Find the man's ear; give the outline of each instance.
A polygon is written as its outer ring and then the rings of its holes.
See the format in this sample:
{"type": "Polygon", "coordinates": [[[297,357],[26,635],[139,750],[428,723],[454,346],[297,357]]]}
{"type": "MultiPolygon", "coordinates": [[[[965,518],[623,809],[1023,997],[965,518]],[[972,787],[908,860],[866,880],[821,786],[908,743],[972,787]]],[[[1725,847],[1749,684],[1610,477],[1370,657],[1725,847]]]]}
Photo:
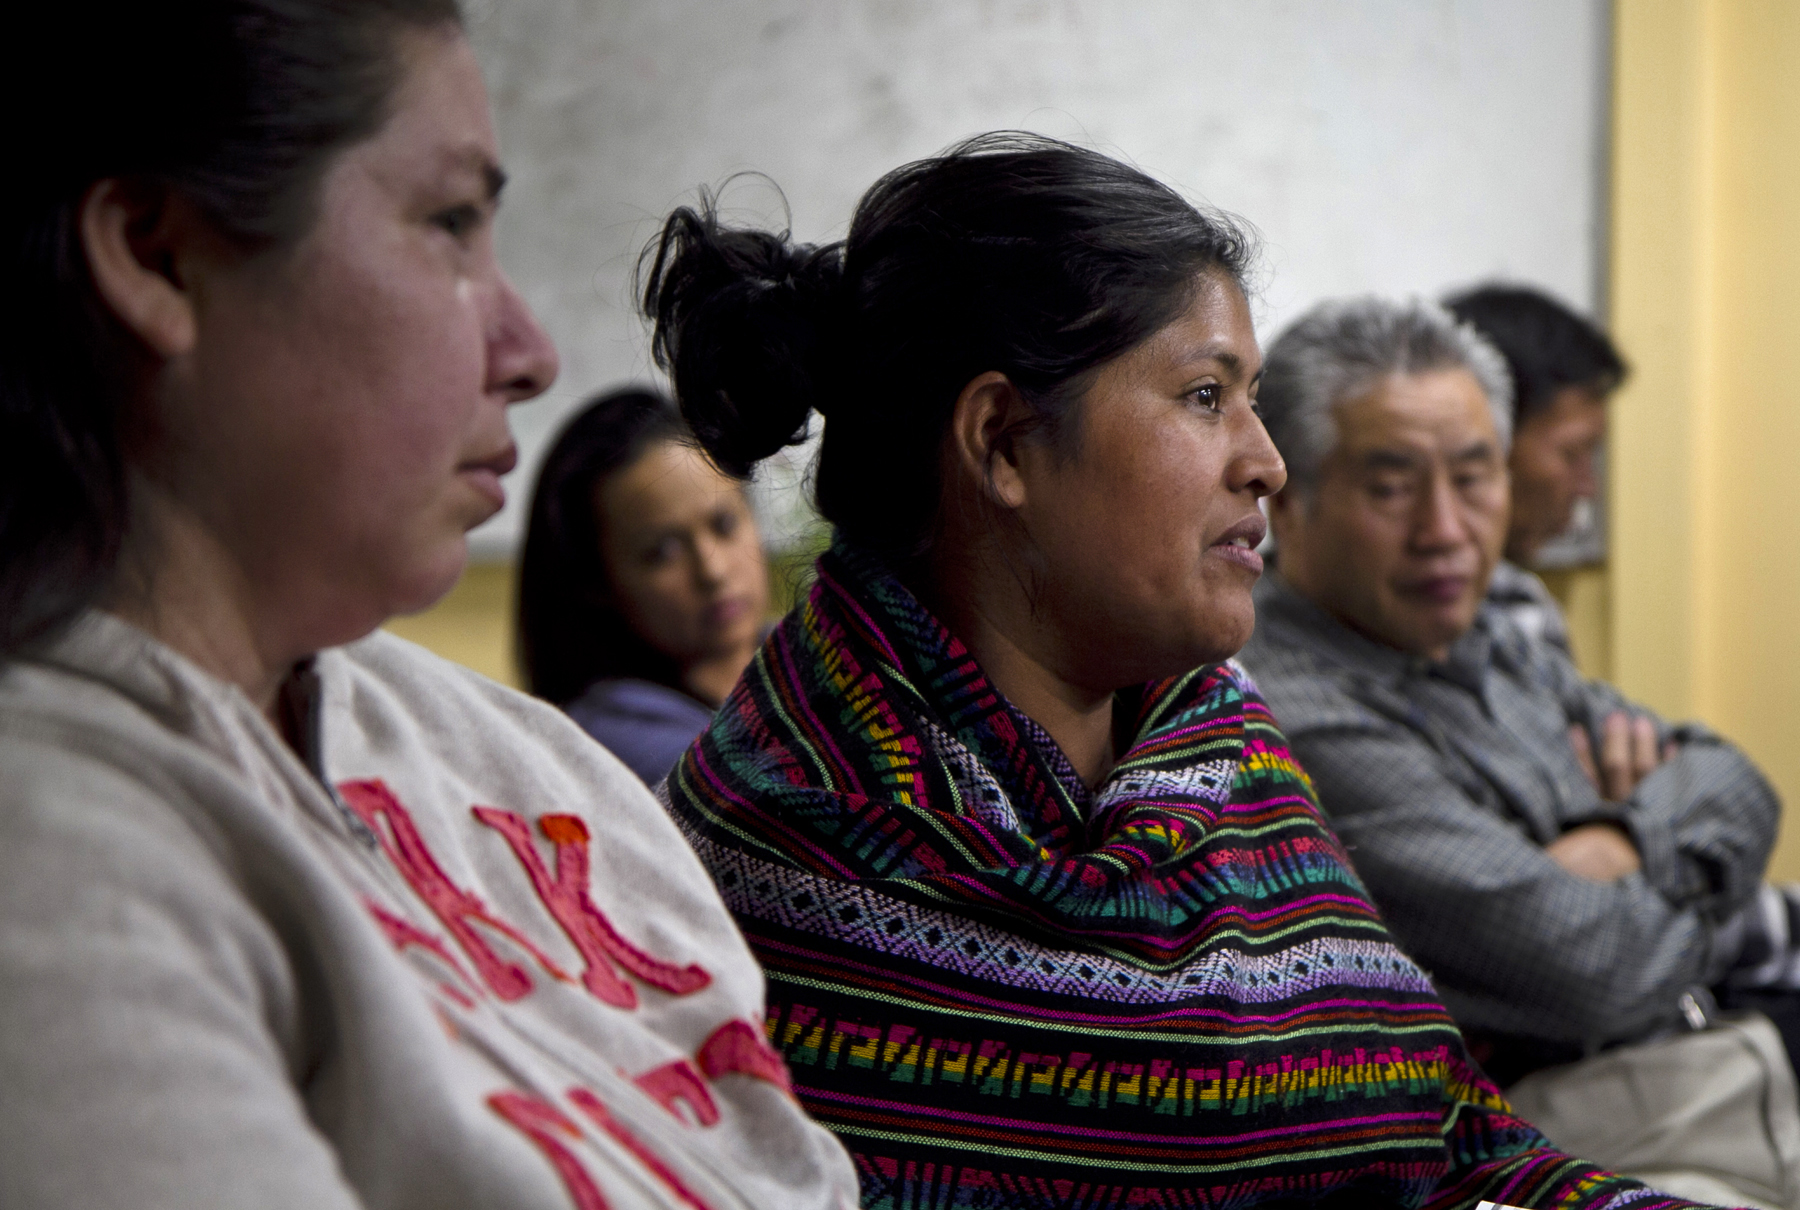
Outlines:
{"type": "Polygon", "coordinates": [[[1027,496],[1025,477],[1021,473],[1016,439],[1033,418],[1030,407],[1006,374],[991,370],[975,377],[962,389],[954,406],[949,432],[951,462],[968,482],[978,485],[996,503],[1015,510],[1024,506],[1027,496]]]}
{"type": "Polygon", "coordinates": [[[105,178],[91,186],[81,201],[78,223],[82,245],[98,294],[121,323],[157,357],[165,361],[192,350],[198,334],[191,291],[182,271],[188,241],[198,234],[199,214],[164,188],[105,178]]]}

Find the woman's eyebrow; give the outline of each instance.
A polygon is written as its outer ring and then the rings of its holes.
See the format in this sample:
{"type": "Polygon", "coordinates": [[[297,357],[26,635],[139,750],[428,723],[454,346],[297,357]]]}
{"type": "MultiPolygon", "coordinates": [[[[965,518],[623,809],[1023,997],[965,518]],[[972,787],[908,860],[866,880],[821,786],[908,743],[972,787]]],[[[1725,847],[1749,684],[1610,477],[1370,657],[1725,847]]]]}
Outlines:
{"type": "Polygon", "coordinates": [[[478,145],[470,145],[462,147],[442,149],[439,162],[446,171],[453,173],[469,173],[479,177],[487,200],[491,203],[497,203],[508,181],[508,175],[486,148],[478,145]]]}
{"type": "Polygon", "coordinates": [[[1183,367],[1195,365],[1204,362],[1216,362],[1232,374],[1241,374],[1244,366],[1244,359],[1230,349],[1216,346],[1205,346],[1190,353],[1177,363],[1183,367]]]}
{"type": "MultiPolygon", "coordinates": [[[[1241,381],[1245,378],[1248,360],[1227,348],[1211,346],[1197,350],[1176,365],[1179,371],[1190,372],[1202,365],[1209,363],[1219,366],[1226,380],[1241,381]]],[[[1255,364],[1254,373],[1244,385],[1247,390],[1256,391],[1264,375],[1264,366],[1259,359],[1255,364]]]]}

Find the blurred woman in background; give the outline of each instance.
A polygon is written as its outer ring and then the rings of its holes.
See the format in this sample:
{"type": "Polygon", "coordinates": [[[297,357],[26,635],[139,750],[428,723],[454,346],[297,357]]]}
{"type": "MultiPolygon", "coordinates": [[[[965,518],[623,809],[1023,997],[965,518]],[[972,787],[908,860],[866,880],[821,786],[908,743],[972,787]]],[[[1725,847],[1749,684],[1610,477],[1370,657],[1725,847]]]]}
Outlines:
{"type": "Polygon", "coordinates": [[[507,409],[542,392],[558,371],[554,349],[495,261],[493,226],[503,179],[481,76],[453,0],[66,0],[10,12],[1,80],[23,162],[0,200],[0,278],[12,303],[0,340],[0,1204],[10,1207],[260,1207],[269,1210],[844,1206],[856,1187],[842,1149],[798,1110],[761,1031],[762,977],[707,876],[646,788],[556,711],[376,630],[383,620],[439,599],[463,571],[467,532],[502,508],[501,479],[516,462],[507,409]]]}
{"type": "Polygon", "coordinates": [[[1428,977],[1394,945],[1251,681],[1229,658],[1250,637],[1263,524],[1257,500],[1281,489],[1286,472],[1254,409],[1261,362],[1243,284],[1251,256],[1246,232],[1121,162],[1035,136],[989,136],[890,173],[861,198],[843,245],[796,246],[783,234],[723,226],[711,205],[676,211],[645,255],[644,308],[692,429],[721,466],[739,475],[805,432],[811,410],[826,414],[815,494],[837,535],[808,598],[779,625],[704,735],[662,790],[759,954],[769,978],[768,1034],[788,1059],[803,1103],[854,1151],[867,1206],[1406,1206],[1679,1204],[1554,1151],[1475,1067],[1428,977]]]}
{"type": "Polygon", "coordinates": [[[749,662],[766,628],[770,581],[760,536],[742,482],[720,472],[694,442],[672,401],[649,391],[628,390],[597,397],[566,425],[546,457],[533,498],[520,575],[516,641],[530,691],[560,706],[650,785],[660,781],[707,724],[749,662]]]}

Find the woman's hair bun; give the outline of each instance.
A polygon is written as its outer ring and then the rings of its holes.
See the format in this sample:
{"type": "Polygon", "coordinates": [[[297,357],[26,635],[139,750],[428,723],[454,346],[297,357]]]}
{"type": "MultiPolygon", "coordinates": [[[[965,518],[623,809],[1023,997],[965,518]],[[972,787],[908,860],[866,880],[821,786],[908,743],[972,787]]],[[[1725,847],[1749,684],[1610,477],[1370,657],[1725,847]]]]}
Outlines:
{"type": "Polygon", "coordinates": [[[787,233],[726,227],[720,221],[714,196],[703,193],[699,207],[674,210],[639,262],[642,313],[653,325],[652,351],[657,365],[670,374],[684,417],[703,448],[725,472],[747,479],[757,461],[805,438],[810,410],[824,411],[822,394],[839,341],[835,323],[842,270],[842,244],[795,245],[787,233]]]}

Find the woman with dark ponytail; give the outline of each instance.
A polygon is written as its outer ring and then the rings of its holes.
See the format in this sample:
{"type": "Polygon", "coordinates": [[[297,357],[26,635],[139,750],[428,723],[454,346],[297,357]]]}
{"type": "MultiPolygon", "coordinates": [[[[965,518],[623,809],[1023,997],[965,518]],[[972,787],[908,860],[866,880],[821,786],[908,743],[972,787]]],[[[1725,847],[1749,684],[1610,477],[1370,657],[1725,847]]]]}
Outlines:
{"type": "Polygon", "coordinates": [[[691,429],[723,468],[740,475],[825,415],[816,500],[837,533],[808,598],[775,631],[662,791],[763,961],[770,983],[766,1032],[788,1060],[801,1101],[853,1150],[867,1206],[1407,1206],[1680,1204],[1554,1151],[1479,1072],[1424,972],[1395,947],[1253,685],[1229,657],[1249,638],[1263,524],[1257,505],[1286,475],[1253,407],[1261,364],[1243,286],[1252,251],[1244,228],[1108,157],[1030,135],[989,135],[888,174],[861,199],[844,244],[815,247],[722,224],[710,202],[674,213],[643,260],[643,305],[691,429]]]}
{"type": "Polygon", "coordinates": [[[716,890],[646,787],[551,706],[486,681],[377,630],[388,616],[429,606],[461,573],[468,531],[502,507],[501,479],[517,461],[506,413],[554,379],[556,353],[496,262],[492,227],[502,181],[484,87],[454,0],[60,0],[9,12],[1,83],[17,137],[0,223],[8,317],[0,333],[0,1199],[5,1207],[256,1207],[269,1210],[687,1207],[835,1210],[854,1198],[853,1170],[837,1141],[803,1116],[761,1031],[762,977],[716,890]]]}

